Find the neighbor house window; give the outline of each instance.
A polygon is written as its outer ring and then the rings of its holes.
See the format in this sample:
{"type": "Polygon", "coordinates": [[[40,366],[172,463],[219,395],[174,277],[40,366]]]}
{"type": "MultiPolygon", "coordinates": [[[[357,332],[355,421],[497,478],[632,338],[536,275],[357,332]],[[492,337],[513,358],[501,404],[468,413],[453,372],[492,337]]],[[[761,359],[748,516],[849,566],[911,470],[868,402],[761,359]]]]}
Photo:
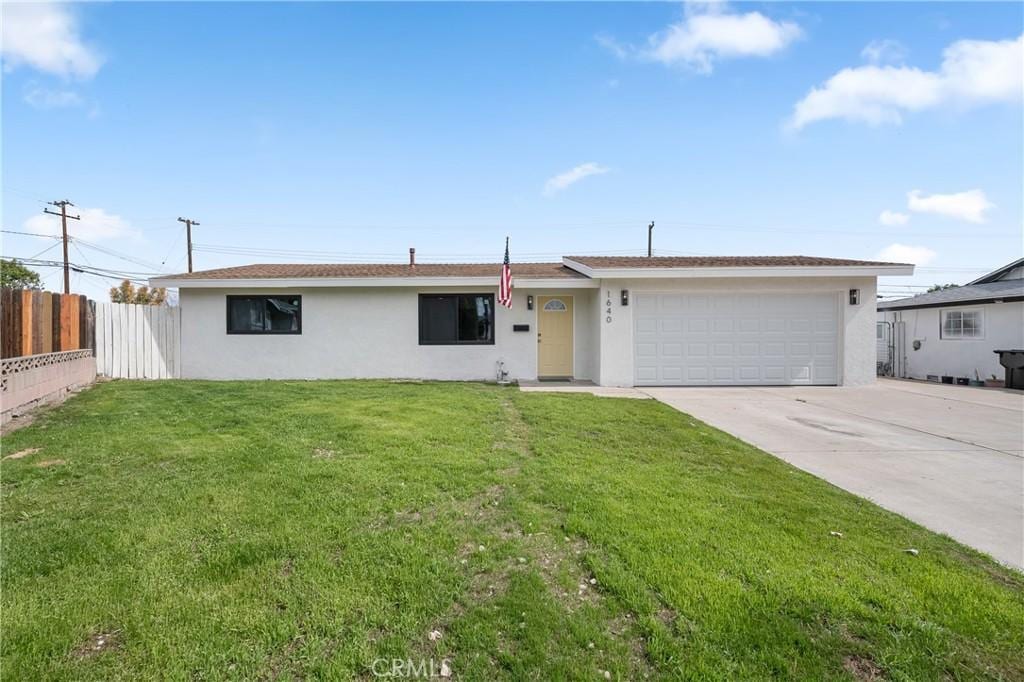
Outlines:
{"type": "Polygon", "coordinates": [[[227,296],[227,334],[301,334],[301,296],[227,296]]]}
{"type": "Polygon", "coordinates": [[[494,344],[494,294],[422,294],[419,298],[419,344],[424,345],[494,344]]]}
{"type": "Polygon", "coordinates": [[[970,339],[983,337],[982,314],[980,310],[943,310],[941,314],[941,337],[945,339],[970,339]]]}

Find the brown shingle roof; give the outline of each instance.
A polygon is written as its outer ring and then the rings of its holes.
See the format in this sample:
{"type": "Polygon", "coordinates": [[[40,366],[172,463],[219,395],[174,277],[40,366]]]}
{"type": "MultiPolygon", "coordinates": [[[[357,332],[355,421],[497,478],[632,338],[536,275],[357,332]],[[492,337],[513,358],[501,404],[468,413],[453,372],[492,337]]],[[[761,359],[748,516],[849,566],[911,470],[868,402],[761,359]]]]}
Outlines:
{"type": "MultiPolygon", "coordinates": [[[[159,277],[159,279],[199,280],[212,279],[280,279],[303,278],[372,278],[431,277],[494,277],[496,281],[501,272],[501,264],[448,264],[422,263],[412,266],[405,264],[258,264],[201,271],[159,277]]],[[[512,266],[513,276],[525,278],[581,278],[585,276],[559,263],[517,263],[512,266]]]]}
{"type": "Polygon", "coordinates": [[[592,268],[687,268],[710,267],[801,267],[905,265],[897,263],[801,256],[672,256],[668,257],[598,256],[567,256],[568,259],[592,268]]]}

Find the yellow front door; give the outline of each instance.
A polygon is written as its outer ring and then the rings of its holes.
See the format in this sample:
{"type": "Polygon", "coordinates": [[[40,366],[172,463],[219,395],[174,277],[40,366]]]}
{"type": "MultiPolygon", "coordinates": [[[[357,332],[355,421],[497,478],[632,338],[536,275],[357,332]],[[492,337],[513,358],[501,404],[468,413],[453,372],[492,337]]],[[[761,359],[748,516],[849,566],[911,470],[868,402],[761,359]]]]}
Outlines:
{"type": "Polygon", "coordinates": [[[568,296],[538,296],[538,376],[549,378],[560,377],[571,378],[573,374],[573,298],[568,296]]]}

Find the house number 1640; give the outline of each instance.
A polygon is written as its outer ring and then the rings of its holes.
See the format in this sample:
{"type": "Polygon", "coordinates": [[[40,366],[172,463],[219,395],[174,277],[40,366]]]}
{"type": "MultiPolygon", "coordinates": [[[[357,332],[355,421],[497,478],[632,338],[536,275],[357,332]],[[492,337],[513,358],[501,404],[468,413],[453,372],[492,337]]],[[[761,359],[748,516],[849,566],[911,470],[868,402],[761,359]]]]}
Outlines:
{"type": "Polygon", "coordinates": [[[607,292],[606,309],[607,316],[606,319],[606,323],[612,323],[612,303],[610,291],[607,292]]]}

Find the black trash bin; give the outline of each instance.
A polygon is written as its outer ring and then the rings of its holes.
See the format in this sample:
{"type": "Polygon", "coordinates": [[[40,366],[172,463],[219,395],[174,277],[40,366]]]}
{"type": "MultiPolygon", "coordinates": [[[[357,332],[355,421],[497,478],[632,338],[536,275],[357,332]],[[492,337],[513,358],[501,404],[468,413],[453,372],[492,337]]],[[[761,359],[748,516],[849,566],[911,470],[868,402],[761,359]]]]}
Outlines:
{"type": "Polygon", "coordinates": [[[1020,390],[1024,390],[1024,349],[1013,349],[1011,350],[995,350],[994,352],[999,355],[1000,364],[1005,368],[1005,387],[1020,390]]]}

